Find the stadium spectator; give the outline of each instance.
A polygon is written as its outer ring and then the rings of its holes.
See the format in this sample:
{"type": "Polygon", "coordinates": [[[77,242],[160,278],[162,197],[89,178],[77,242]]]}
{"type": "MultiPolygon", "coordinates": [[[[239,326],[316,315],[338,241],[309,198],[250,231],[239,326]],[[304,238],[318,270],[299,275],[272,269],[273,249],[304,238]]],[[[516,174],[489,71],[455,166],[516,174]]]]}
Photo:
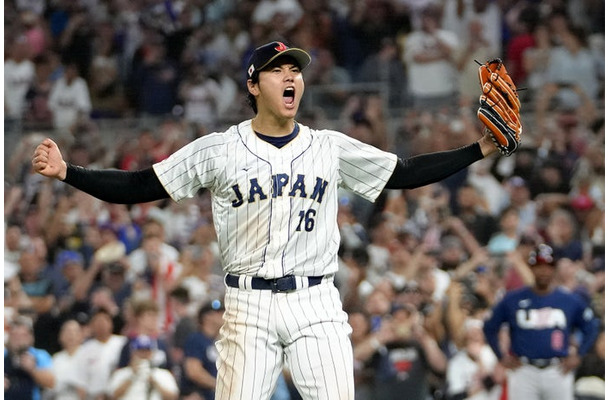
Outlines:
{"type": "Polygon", "coordinates": [[[184,118],[190,123],[199,124],[209,129],[215,128],[219,114],[218,107],[221,97],[224,96],[218,83],[210,75],[206,68],[201,65],[196,64],[190,68],[187,74],[187,78],[183,80],[178,89],[178,96],[184,105],[184,118]]]}
{"type": "Polygon", "coordinates": [[[195,315],[201,306],[214,299],[223,297],[225,291],[224,280],[222,276],[218,274],[213,270],[217,260],[213,252],[209,246],[197,245],[189,245],[184,248],[180,256],[180,261],[183,267],[180,274],[176,279],[174,283],[177,287],[183,287],[187,292],[190,300],[189,309],[190,315],[195,315]]]}
{"type": "Polygon", "coordinates": [[[8,52],[4,64],[4,104],[5,119],[14,120],[20,120],[23,116],[26,105],[26,94],[30,86],[34,82],[35,76],[35,66],[31,59],[30,50],[25,36],[18,36],[6,45],[8,52]]]}
{"type": "Polygon", "coordinates": [[[67,313],[72,309],[76,301],[74,290],[79,280],[84,275],[84,259],[80,253],[70,250],[63,250],[57,255],[54,267],[53,276],[55,289],[54,294],[57,300],[57,305],[60,313],[67,313]]]}
{"type": "Polygon", "coordinates": [[[49,98],[54,81],[53,76],[54,69],[57,68],[56,63],[57,55],[49,51],[35,57],[33,60],[35,67],[35,76],[26,94],[27,106],[24,113],[24,121],[34,128],[49,129],[52,125],[52,113],[49,107],[49,98]]]}
{"type": "Polygon", "coordinates": [[[583,245],[577,234],[575,222],[573,214],[566,210],[559,208],[551,213],[548,223],[544,229],[543,236],[547,238],[549,244],[553,247],[555,256],[558,259],[564,257],[574,260],[583,260],[583,245]]]}
{"type": "Polygon", "coordinates": [[[573,25],[568,25],[567,29],[559,33],[560,44],[551,50],[547,75],[547,82],[539,91],[536,103],[536,117],[538,126],[543,126],[546,114],[551,107],[551,102],[555,99],[555,106],[562,110],[576,110],[582,107],[591,109],[592,105],[599,97],[599,77],[597,73],[596,61],[588,45],[584,29],[573,25]]]}
{"type": "Polygon", "coordinates": [[[20,15],[20,21],[24,29],[24,34],[26,38],[32,59],[43,53],[48,49],[49,41],[43,20],[43,16],[31,10],[23,10],[20,15]]]}
{"type": "Polygon", "coordinates": [[[49,353],[45,350],[34,347],[33,322],[27,317],[20,316],[11,320],[4,353],[4,398],[17,400],[26,399],[40,399],[42,389],[54,388],[55,378],[52,369],[52,359],[49,353]]]}
{"type": "Polygon", "coordinates": [[[353,331],[350,337],[354,351],[355,397],[356,400],[373,400],[373,381],[374,371],[367,361],[369,360],[371,352],[376,344],[375,339],[369,338],[370,328],[369,320],[367,316],[363,311],[357,309],[348,313],[348,321],[353,331]]]}
{"type": "Polygon", "coordinates": [[[405,97],[406,83],[407,85],[405,67],[399,57],[400,51],[396,40],[390,36],[385,38],[381,41],[381,45],[378,51],[370,55],[365,59],[357,73],[354,81],[358,82],[373,83],[383,83],[389,92],[388,106],[392,107],[400,107],[404,105],[406,101],[405,97]]]}
{"type": "Polygon", "coordinates": [[[160,311],[157,303],[153,300],[147,297],[137,298],[132,298],[132,308],[134,323],[130,331],[126,332],[128,339],[120,351],[120,357],[118,363],[118,367],[122,368],[128,366],[130,363],[132,349],[131,344],[138,336],[145,335],[153,340],[153,352],[151,360],[152,366],[166,369],[172,371],[173,367],[168,340],[161,328],[159,317],[160,311]]]}
{"type": "Polygon", "coordinates": [[[528,91],[523,94],[528,101],[534,98],[536,93],[542,88],[546,81],[546,75],[550,60],[551,51],[553,47],[548,24],[542,21],[535,26],[533,33],[534,41],[534,45],[525,49],[523,55],[523,67],[527,75],[526,83],[528,91]]]}
{"type": "Polygon", "coordinates": [[[197,331],[192,333],[186,340],[184,347],[184,357],[183,372],[181,384],[181,394],[190,399],[198,398],[192,394],[198,394],[200,399],[214,398],[214,391],[216,383],[216,361],[218,354],[214,344],[218,337],[220,329],[222,325],[222,314],[225,310],[222,304],[219,300],[215,300],[202,306],[198,312],[197,317],[197,331]]]}
{"type": "Polygon", "coordinates": [[[63,60],[70,60],[69,64],[73,64],[75,70],[73,75],[81,77],[84,81],[88,81],[90,74],[90,70],[93,52],[93,43],[96,36],[95,27],[90,15],[85,7],[79,2],[70,2],[68,1],[61,5],[65,7],[66,12],[62,17],[67,18],[56,43],[63,60]]]}
{"type": "Polygon", "coordinates": [[[97,309],[91,315],[88,326],[91,336],[80,347],[74,356],[76,365],[75,383],[81,398],[100,400],[105,399],[108,394],[110,376],[118,364],[120,352],[127,340],[125,336],[113,334],[113,325],[112,316],[103,309],[97,309]]]}
{"type": "Polygon", "coordinates": [[[143,237],[141,246],[128,255],[130,265],[127,278],[132,284],[134,291],[143,291],[156,301],[159,309],[158,314],[160,327],[164,332],[171,323],[171,315],[167,312],[168,304],[168,295],[181,271],[182,267],[179,261],[179,253],[177,249],[165,242],[165,234],[163,224],[153,219],[147,219],[142,228],[143,237]]]}
{"type": "MultiPolygon", "coordinates": [[[[121,240],[123,256],[139,249],[142,229],[148,217],[159,219],[165,227],[165,243],[174,247],[185,270],[164,293],[184,284],[191,298],[188,314],[195,315],[200,304],[223,296],[225,287],[211,218],[209,193],[203,192],[183,203],[161,202],[124,206],[112,206],[60,185],[45,185],[31,171],[30,154],[43,135],[56,136],[48,103],[52,83],[61,78],[65,68],[58,60],[75,59],[91,88],[92,117],[120,114],[122,119],[101,118],[74,125],[73,136],[63,135],[66,160],[78,165],[134,169],[165,157],[187,141],[214,131],[216,127],[187,124],[181,99],[158,95],[152,87],[144,88],[171,110],[150,120],[138,114],[138,103],[133,100],[134,77],[154,38],[164,37],[165,60],[173,67],[175,88],[184,82],[191,64],[208,70],[223,92],[217,105],[224,119],[215,121],[217,128],[244,119],[251,111],[239,93],[248,54],[258,45],[281,37],[316,56],[326,52],[358,82],[368,79],[378,83],[394,73],[402,76],[369,91],[365,85],[349,85],[354,101],[346,104],[347,115],[323,115],[314,103],[304,102],[300,120],[318,128],[323,116],[325,126],[348,127],[342,130],[404,157],[445,148],[481,134],[475,111],[451,100],[447,111],[417,110],[398,100],[407,89],[406,72],[402,57],[395,56],[411,33],[420,33],[422,12],[433,0],[299,2],[304,14],[290,30],[277,12],[267,24],[252,23],[253,12],[260,2],[208,2],[202,8],[191,2],[121,2],[19,0],[5,3],[5,46],[9,63],[14,41],[26,35],[21,17],[32,11],[49,34],[46,50],[33,60],[37,72],[25,98],[22,125],[13,123],[5,108],[5,253],[16,265],[5,262],[5,277],[17,276],[20,253],[34,250],[46,262],[43,277],[48,278],[57,255],[63,250],[76,251],[84,256],[84,276],[90,273],[91,285],[78,293],[82,302],[58,316],[37,318],[34,324],[34,346],[51,354],[60,348],[57,338],[61,322],[102,308],[110,310],[115,332],[138,333],[137,323],[130,315],[132,303],[153,298],[149,285],[142,285],[130,294],[117,288],[129,271],[129,263],[95,265],[96,255],[109,256],[121,240]],[[115,87],[129,99],[126,105],[112,100],[115,87]],[[98,224],[113,223],[115,234],[102,225],[104,240],[114,239],[106,248],[98,224]],[[137,135],[146,128],[149,132],[140,142],[137,135]]],[[[504,59],[512,77],[520,76],[519,67],[511,67],[512,54],[521,54],[528,90],[518,92],[523,103],[524,141],[512,158],[499,157],[478,161],[455,180],[443,182],[451,196],[434,197],[436,185],[418,190],[384,193],[374,208],[348,197],[340,197],[341,267],[335,278],[348,315],[376,302],[376,320],[391,319],[388,303],[412,304],[422,313],[424,329],[439,343],[449,360],[464,344],[464,320],[480,317],[509,290],[533,284],[533,275],[526,257],[547,231],[552,213],[557,209],[574,214],[574,235],[582,244],[582,254],[576,259],[561,258],[557,271],[566,287],[578,287],[579,295],[591,299],[593,312],[603,320],[605,306],[604,263],[604,148],[603,89],[592,99],[581,89],[574,98],[580,102],[576,110],[563,106],[555,95],[546,108],[542,125],[537,125],[533,110],[538,88],[544,81],[552,46],[562,46],[574,22],[586,28],[587,40],[596,73],[590,74],[601,85],[603,78],[603,2],[569,2],[563,12],[557,2],[504,2],[445,0],[444,15],[460,25],[459,44],[467,45],[467,27],[471,21],[484,40],[504,46],[492,55],[504,59]],[[469,185],[477,189],[495,219],[505,207],[525,205],[517,248],[501,256],[488,256],[483,252],[473,252],[466,238],[484,236],[470,224],[470,213],[461,214],[459,195],[469,185]],[[375,287],[367,280],[369,216],[387,212],[397,228],[395,244],[389,247],[389,267],[375,287]],[[452,274],[449,287],[447,273],[441,270],[440,245],[448,235],[458,236],[469,253],[452,274]],[[525,5],[531,6],[529,17],[540,15],[534,34],[537,46],[521,51],[529,36],[518,35],[515,24],[525,5]],[[546,176],[558,177],[556,168],[545,168],[550,162],[560,167],[561,185],[548,186],[546,176]],[[537,54],[535,71],[528,68],[530,53],[537,54]],[[491,27],[500,38],[487,35],[491,27]],[[499,7],[502,16],[489,13],[499,7]]],[[[26,315],[36,317],[30,299],[17,279],[5,280],[5,333],[8,338],[11,319],[26,315]]],[[[356,359],[356,399],[367,400],[374,398],[358,380],[372,381],[371,364],[356,359]]],[[[593,395],[600,382],[586,379],[575,387],[575,396],[593,395]]],[[[443,78],[477,87],[461,70],[455,75],[434,75],[433,84],[443,78]]],[[[70,288],[57,287],[52,296],[55,304],[62,305],[81,279],[70,288]]],[[[370,332],[363,326],[358,336],[355,323],[352,338],[355,349],[370,332]]],[[[431,392],[449,383],[444,375],[427,381],[431,392]]],[[[486,236],[500,232],[499,227],[488,227],[486,236]]],[[[444,18],[440,29],[453,30],[444,18]]],[[[5,101],[13,94],[6,84],[5,101]]],[[[465,57],[467,68],[477,65],[465,57]]],[[[170,301],[171,315],[178,316],[170,301]]],[[[171,369],[179,380],[179,368],[171,369]]],[[[286,374],[289,389],[295,390],[286,374]]]]}
{"type": "Polygon", "coordinates": [[[141,49],[142,57],[141,61],[134,67],[132,75],[130,79],[133,85],[133,89],[135,96],[135,107],[140,116],[160,117],[171,113],[176,104],[179,79],[177,67],[174,62],[167,57],[167,51],[162,38],[156,36],[141,49]]]}
{"type": "Polygon", "coordinates": [[[506,43],[506,56],[505,58],[506,68],[511,71],[511,77],[517,87],[522,87],[527,80],[527,73],[524,64],[524,55],[526,50],[535,46],[534,30],[539,22],[539,16],[538,9],[534,6],[529,6],[525,2],[515,7],[513,11],[516,17],[513,22],[511,18],[507,18],[507,23],[511,30],[511,34],[506,43]]]}
{"type": "Polygon", "coordinates": [[[252,23],[266,25],[270,25],[275,21],[279,21],[276,16],[280,15],[279,20],[283,21],[287,30],[289,30],[297,25],[303,14],[303,9],[298,0],[264,0],[259,2],[255,7],[252,14],[252,23]]]}
{"type": "Polygon", "coordinates": [[[446,369],[447,360],[436,342],[422,326],[422,316],[415,308],[404,305],[394,306],[389,317],[384,319],[378,332],[371,335],[365,343],[372,351],[370,362],[375,371],[374,386],[374,398],[393,399],[406,398],[423,400],[427,398],[432,386],[428,374],[434,372],[443,374],[446,369]]]}
{"type": "Polygon", "coordinates": [[[486,246],[490,254],[495,255],[501,255],[515,250],[519,242],[520,233],[518,229],[519,225],[519,212],[517,208],[509,206],[503,210],[500,216],[499,224],[500,230],[493,234],[486,246]]]}
{"type": "Polygon", "coordinates": [[[584,355],[581,363],[575,373],[575,400],[600,400],[605,398],[605,329],[601,326],[600,332],[594,345],[588,353],[584,355]]]}
{"type": "Polygon", "coordinates": [[[508,196],[505,201],[503,209],[507,207],[515,207],[519,213],[519,218],[518,233],[531,233],[537,231],[537,207],[536,202],[532,199],[529,184],[525,179],[519,176],[511,176],[504,184],[505,188],[508,192],[508,196]]]}
{"type": "Polygon", "coordinates": [[[473,400],[499,400],[501,393],[501,386],[498,381],[502,377],[494,376],[497,358],[485,340],[482,328],[484,323],[479,319],[472,318],[465,321],[463,328],[465,341],[459,351],[448,360],[447,367],[447,387],[446,391],[448,400],[468,399],[473,400]]]}
{"type": "Polygon", "coordinates": [[[114,26],[110,19],[96,24],[95,28],[95,35],[92,46],[92,59],[90,65],[90,73],[88,81],[91,96],[92,110],[92,118],[115,118],[123,116],[127,110],[127,101],[123,84],[121,80],[120,71],[120,59],[118,35],[114,26]]]}
{"type": "Polygon", "coordinates": [[[54,400],[82,400],[79,395],[75,378],[77,374],[76,354],[84,340],[84,336],[83,329],[78,321],[74,319],[68,319],[62,324],[59,335],[59,340],[62,350],[53,354],[52,361],[52,370],[55,377],[55,386],[45,394],[45,399],[54,400]]]}
{"type": "Polygon", "coordinates": [[[374,286],[381,280],[390,267],[390,249],[396,240],[397,227],[389,215],[383,214],[378,214],[373,217],[368,229],[370,241],[366,247],[368,253],[369,259],[367,275],[367,280],[374,286]]]}
{"type": "Polygon", "coordinates": [[[56,299],[54,295],[54,288],[52,280],[45,275],[46,264],[42,254],[32,249],[27,249],[21,253],[19,261],[19,272],[17,276],[23,291],[31,303],[32,311],[38,316],[49,313],[56,303],[56,299]]]}
{"type": "Polygon", "coordinates": [[[420,30],[413,31],[408,35],[403,44],[403,58],[407,71],[408,92],[412,106],[418,110],[425,110],[438,109],[444,106],[452,106],[456,105],[457,82],[454,78],[457,73],[454,57],[459,42],[457,36],[452,32],[441,29],[440,21],[442,12],[438,5],[431,4],[422,11],[422,26],[420,30]]]}
{"type": "Polygon", "coordinates": [[[350,74],[346,69],[336,64],[335,58],[331,51],[324,48],[319,48],[317,53],[308,69],[304,71],[304,78],[309,84],[322,86],[320,91],[312,94],[311,101],[323,110],[326,115],[334,115],[340,112],[350,93],[347,90],[348,86],[352,81],[350,74]],[[338,85],[331,90],[323,87],[326,85],[338,85]]]}
{"type": "Polygon", "coordinates": [[[27,239],[23,234],[21,226],[16,223],[10,223],[5,225],[4,248],[4,282],[7,282],[17,275],[19,271],[19,259],[21,254],[27,246],[27,239]]]}
{"type": "Polygon", "coordinates": [[[462,106],[471,109],[478,107],[478,102],[480,94],[480,86],[478,82],[478,73],[479,65],[472,60],[480,61],[493,59],[498,57],[498,52],[492,45],[490,39],[485,36],[484,27],[483,23],[477,19],[473,19],[468,24],[468,30],[463,37],[467,38],[464,42],[460,43],[456,52],[456,67],[459,72],[459,82],[458,86],[459,102],[462,106]]]}
{"type": "Polygon", "coordinates": [[[490,214],[488,205],[486,200],[476,187],[467,183],[458,189],[457,198],[457,207],[456,217],[463,222],[464,226],[468,229],[477,240],[479,245],[483,246],[487,244],[492,235],[497,230],[497,224],[495,218],[490,214]]]}
{"type": "Polygon", "coordinates": [[[178,286],[170,292],[170,307],[171,311],[174,316],[173,320],[173,324],[169,327],[167,335],[170,348],[170,354],[172,362],[175,368],[172,372],[176,377],[180,377],[180,367],[184,360],[184,346],[187,339],[191,334],[197,330],[195,314],[190,312],[190,298],[188,292],[184,287],[178,286]]]}
{"type": "Polygon", "coordinates": [[[49,96],[48,104],[53,116],[53,126],[60,134],[71,133],[77,124],[88,119],[91,109],[91,102],[88,85],[85,79],[79,75],[78,67],[76,63],[72,61],[66,61],[64,64],[65,68],[63,76],[54,83],[49,96]]]}
{"type": "Polygon", "coordinates": [[[153,400],[174,400],[178,399],[179,390],[175,378],[169,371],[154,365],[152,361],[154,346],[154,339],[144,335],[140,335],[130,342],[131,355],[129,365],[118,369],[113,372],[110,378],[109,385],[109,390],[110,398],[116,400],[127,400],[139,398],[145,398],[153,400]]]}

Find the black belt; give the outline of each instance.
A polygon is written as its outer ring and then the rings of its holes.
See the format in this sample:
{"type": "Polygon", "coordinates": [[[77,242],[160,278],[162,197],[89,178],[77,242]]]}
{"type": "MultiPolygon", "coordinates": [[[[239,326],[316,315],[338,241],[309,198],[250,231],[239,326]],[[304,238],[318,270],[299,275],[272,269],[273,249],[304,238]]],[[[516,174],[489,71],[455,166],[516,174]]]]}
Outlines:
{"type": "MultiPolygon", "coordinates": [[[[266,279],[258,277],[251,277],[251,288],[259,290],[270,290],[275,293],[292,291],[298,289],[297,278],[293,275],[288,275],[283,277],[272,279],[266,279]]],[[[226,274],[225,281],[228,286],[236,288],[240,288],[240,277],[236,275],[226,274]]],[[[325,276],[315,276],[313,277],[306,277],[308,283],[308,287],[314,286],[320,284],[325,276]]]]}
{"type": "Polygon", "coordinates": [[[543,369],[553,365],[557,365],[561,363],[561,358],[557,357],[550,358],[546,359],[532,359],[525,357],[520,357],[521,362],[527,364],[534,366],[538,368],[543,369]]]}

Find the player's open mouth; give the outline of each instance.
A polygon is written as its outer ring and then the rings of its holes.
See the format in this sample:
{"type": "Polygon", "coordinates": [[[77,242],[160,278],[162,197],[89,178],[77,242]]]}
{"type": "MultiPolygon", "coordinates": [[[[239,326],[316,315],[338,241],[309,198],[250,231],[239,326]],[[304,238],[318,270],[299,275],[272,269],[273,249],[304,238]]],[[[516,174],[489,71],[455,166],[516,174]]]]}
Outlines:
{"type": "Polygon", "coordinates": [[[295,94],[295,90],[292,86],[288,88],[284,89],[283,96],[284,105],[291,106],[294,104],[295,94]]]}

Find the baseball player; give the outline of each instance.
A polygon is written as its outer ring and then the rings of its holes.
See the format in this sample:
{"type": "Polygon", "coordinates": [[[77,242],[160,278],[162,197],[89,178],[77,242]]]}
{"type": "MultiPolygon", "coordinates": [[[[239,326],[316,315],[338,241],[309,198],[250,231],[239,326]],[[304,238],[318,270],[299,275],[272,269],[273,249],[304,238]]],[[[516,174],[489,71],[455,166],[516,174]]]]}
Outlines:
{"type": "Polygon", "coordinates": [[[486,339],[500,361],[508,369],[507,380],[507,389],[508,399],[549,400],[566,400],[574,398],[573,384],[574,380],[573,370],[579,365],[580,359],[589,349],[595,341],[597,334],[599,321],[594,317],[592,309],[577,296],[561,288],[554,288],[552,283],[555,272],[555,262],[552,248],[545,244],[540,244],[531,253],[528,260],[535,278],[534,286],[528,286],[508,292],[493,309],[490,318],[485,321],[484,328],[486,339]],[[504,323],[508,325],[510,344],[508,351],[502,351],[498,336],[504,323]],[[579,347],[575,347],[574,331],[579,331],[579,347]]]}
{"type": "Polygon", "coordinates": [[[402,159],[335,131],[310,129],[295,120],[304,89],[302,71],[311,61],[308,53],[280,42],[272,42],[255,49],[248,63],[247,80],[248,98],[256,117],[231,127],[224,133],[212,133],[197,139],[150,168],[135,172],[87,169],[66,163],[52,139],[45,139],[35,150],[32,161],[35,171],[45,176],[59,179],[104,201],[118,203],[137,203],[169,198],[178,201],[194,196],[202,187],[211,191],[214,221],[226,283],[224,323],[217,346],[219,352],[216,399],[269,399],[285,362],[303,399],[354,399],[352,347],[349,338],[351,331],[332,277],[338,268],[337,254],[340,238],[337,222],[338,187],[342,186],[371,201],[375,200],[384,188],[414,188],[440,180],[495,152],[497,148],[488,133],[473,144],[455,150],[402,159]]]}

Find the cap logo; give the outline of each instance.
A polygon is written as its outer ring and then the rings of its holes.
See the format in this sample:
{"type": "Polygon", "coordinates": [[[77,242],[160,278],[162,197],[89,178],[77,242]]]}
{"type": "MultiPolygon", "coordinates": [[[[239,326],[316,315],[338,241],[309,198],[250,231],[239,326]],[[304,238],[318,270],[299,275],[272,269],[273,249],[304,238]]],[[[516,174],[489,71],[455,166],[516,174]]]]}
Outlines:
{"type": "Polygon", "coordinates": [[[255,69],[254,65],[252,63],[248,69],[248,75],[251,77],[255,69]]]}
{"type": "Polygon", "coordinates": [[[275,46],[275,50],[279,52],[285,51],[287,48],[287,47],[284,43],[280,42],[275,42],[279,45],[276,47],[275,46]]]}

